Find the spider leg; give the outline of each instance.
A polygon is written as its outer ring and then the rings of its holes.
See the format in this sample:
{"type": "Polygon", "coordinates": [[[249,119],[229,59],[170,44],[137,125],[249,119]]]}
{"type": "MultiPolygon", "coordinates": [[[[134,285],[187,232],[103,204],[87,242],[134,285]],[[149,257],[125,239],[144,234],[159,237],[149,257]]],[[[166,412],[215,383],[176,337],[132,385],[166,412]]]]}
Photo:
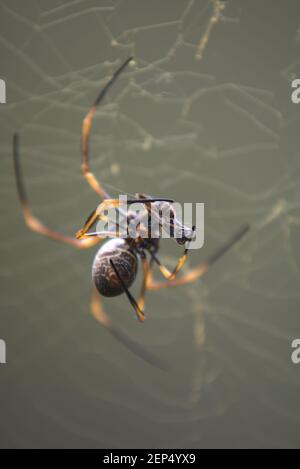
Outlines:
{"type": "Polygon", "coordinates": [[[96,320],[113,336],[128,349],[136,355],[143,359],[146,362],[162,370],[166,371],[166,367],[164,363],[145,349],[140,345],[129,337],[121,330],[113,324],[111,320],[105,312],[102,307],[99,295],[95,287],[93,289],[91,301],[91,313],[96,320]]]}
{"type": "MultiPolygon", "coordinates": [[[[165,265],[163,265],[156,255],[152,252],[150,250],[150,254],[153,260],[155,261],[164,277],[168,280],[170,280],[174,279],[183,266],[187,258],[189,247],[190,242],[189,242],[182,255],[179,259],[175,267],[172,272],[169,271],[165,265]]],[[[195,229],[195,227],[194,226],[193,229],[193,233],[195,229]]]]}
{"type": "Polygon", "coordinates": [[[98,243],[100,239],[98,238],[94,238],[79,240],[72,237],[51,229],[46,226],[37,218],[32,213],[28,201],[22,177],[19,154],[19,136],[16,132],[13,136],[13,151],[14,167],[17,189],[25,223],[29,229],[40,234],[56,241],[71,245],[76,248],[81,249],[88,248],[98,243]]]}
{"type": "Polygon", "coordinates": [[[90,170],[89,165],[89,145],[90,133],[92,122],[94,116],[98,106],[104,98],[110,88],[114,83],[118,77],[126,67],[132,59],[132,57],[130,57],[119,67],[105,86],[101,91],[91,107],[87,113],[84,119],[82,124],[81,141],[81,156],[82,154],[81,167],[82,173],[85,178],[94,191],[99,195],[101,199],[105,199],[109,198],[109,194],[104,190],[99,182],[94,175],[90,170]]]}
{"type": "Polygon", "coordinates": [[[127,297],[134,309],[138,320],[142,323],[145,319],[145,316],[143,311],[140,308],[138,304],[126,286],[114,263],[111,259],[110,263],[114,270],[122,286],[127,297]]]}
{"type": "Polygon", "coordinates": [[[244,225],[240,227],[240,228],[228,241],[223,244],[218,248],[205,260],[196,267],[192,269],[188,272],[179,278],[173,278],[173,279],[161,282],[154,281],[151,274],[148,276],[147,289],[152,290],[156,290],[172,286],[176,286],[181,285],[192,282],[199,278],[208,271],[211,266],[217,261],[228,251],[249,231],[250,227],[249,225],[244,225]]]}
{"type": "Polygon", "coordinates": [[[108,220],[107,217],[102,215],[102,212],[111,208],[115,208],[119,206],[121,204],[119,200],[120,199],[106,199],[98,205],[98,206],[89,216],[85,223],[84,224],[83,228],[79,229],[76,233],[75,235],[77,239],[80,239],[85,237],[87,233],[87,232],[96,222],[96,221],[100,219],[106,221],[108,220]]]}
{"type": "Polygon", "coordinates": [[[168,269],[159,259],[153,252],[150,252],[152,258],[158,266],[159,269],[162,274],[167,280],[171,280],[175,278],[177,274],[183,266],[186,260],[188,251],[187,247],[184,251],[184,253],[179,259],[176,266],[175,267],[171,273],[168,269]]]}
{"type": "Polygon", "coordinates": [[[138,301],[138,305],[140,309],[140,310],[144,311],[145,303],[145,295],[147,287],[148,281],[149,283],[151,265],[148,261],[144,252],[142,251],[140,254],[143,270],[143,279],[140,293],[138,301]]]}

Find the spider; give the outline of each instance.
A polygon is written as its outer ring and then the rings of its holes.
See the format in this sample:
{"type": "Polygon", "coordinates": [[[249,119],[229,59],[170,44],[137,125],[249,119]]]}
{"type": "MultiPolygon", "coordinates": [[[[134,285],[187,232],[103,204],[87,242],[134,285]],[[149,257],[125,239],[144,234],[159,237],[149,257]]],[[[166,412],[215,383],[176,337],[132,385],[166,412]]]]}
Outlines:
{"type": "MultiPolygon", "coordinates": [[[[157,255],[159,248],[159,239],[139,236],[134,238],[128,237],[124,239],[119,237],[117,231],[109,234],[112,239],[106,241],[99,249],[95,256],[92,269],[92,276],[94,284],[91,301],[91,312],[95,319],[128,348],[150,363],[162,367],[161,363],[147,351],[131,339],[113,323],[101,305],[100,296],[112,297],[125,293],[136,314],[138,321],[143,322],[145,318],[144,310],[146,290],[157,290],[173,286],[177,286],[193,282],[204,274],[212,265],[241,239],[249,229],[248,225],[241,226],[233,236],[223,244],[204,261],[181,276],[177,276],[185,262],[188,252],[188,244],[193,239],[194,226],[192,230],[186,226],[180,224],[173,212],[173,226],[181,227],[181,234],[175,239],[179,245],[186,246],[175,267],[171,272],[162,264],[157,255]],[[139,298],[136,300],[129,290],[136,277],[138,268],[139,258],[143,269],[143,278],[139,298]],[[152,272],[155,263],[165,279],[161,281],[154,280],[152,272]]],[[[105,210],[113,208],[121,212],[122,208],[119,199],[114,199],[106,192],[89,167],[89,144],[92,121],[98,106],[114,83],[132,59],[131,56],[118,68],[99,94],[83,120],[81,134],[81,168],[84,178],[99,197],[101,202],[88,218],[82,229],[78,230],[74,238],[49,228],[33,215],[28,200],[23,182],[19,159],[19,136],[16,132],[13,137],[13,152],[16,183],[20,202],[25,223],[29,229],[58,242],[68,244],[78,249],[84,249],[92,247],[107,237],[107,232],[102,237],[100,232],[90,233],[90,229],[99,219],[103,219],[105,210]]],[[[172,211],[173,200],[149,197],[142,193],[136,193],[136,199],[127,201],[128,205],[137,202],[142,203],[148,212],[152,205],[168,204],[172,211]]],[[[136,216],[131,213],[131,217],[136,216]]]]}

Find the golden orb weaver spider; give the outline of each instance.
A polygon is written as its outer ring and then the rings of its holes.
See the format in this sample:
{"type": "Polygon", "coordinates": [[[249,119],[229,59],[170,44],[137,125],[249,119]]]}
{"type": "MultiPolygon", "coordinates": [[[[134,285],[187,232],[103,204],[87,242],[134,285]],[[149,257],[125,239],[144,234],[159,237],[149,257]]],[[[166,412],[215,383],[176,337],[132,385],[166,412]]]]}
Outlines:
{"type": "MultiPolygon", "coordinates": [[[[99,294],[110,297],[125,293],[135,312],[139,321],[145,321],[144,308],[146,290],[156,290],[172,286],[182,285],[194,281],[203,275],[209,268],[213,264],[244,236],[249,229],[248,224],[240,227],[234,235],[205,260],[178,279],[177,275],[183,266],[188,254],[188,245],[171,273],[161,262],[156,255],[159,248],[159,238],[149,239],[143,237],[121,239],[111,234],[112,239],[106,242],[97,252],[93,263],[92,274],[95,285],[93,289],[91,301],[91,312],[95,319],[128,348],[153,365],[163,368],[164,366],[151,354],[128,337],[114,325],[102,307],[99,294]],[[138,262],[139,257],[143,268],[143,279],[138,301],[134,298],[129,289],[136,277],[138,262]],[[157,265],[165,280],[161,281],[155,281],[152,276],[153,262],[157,265]],[[150,260],[146,257],[150,254],[150,260]]],[[[88,231],[102,215],[103,211],[109,208],[119,209],[120,201],[111,197],[104,189],[89,168],[89,140],[92,121],[98,106],[102,101],[109,89],[132,59],[130,56],[116,71],[101,91],[83,121],[81,135],[81,167],[82,173],[88,183],[100,198],[101,202],[88,218],[82,229],[78,230],[74,238],[49,228],[32,214],[23,183],[19,159],[19,137],[16,132],[13,137],[13,148],[14,166],[17,188],[25,223],[29,229],[56,241],[67,244],[79,249],[84,249],[94,246],[100,241],[106,238],[107,234],[102,237],[97,233],[89,233],[88,231]]],[[[172,205],[173,200],[153,198],[141,193],[134,199],[126,203],[141,202],[149,209],[149,205],[163,202],[172,205]]],[[[192,240],[194,228],[190,229],[183,225],[182,235],[175,240],[181,245],[192,240]]]]}

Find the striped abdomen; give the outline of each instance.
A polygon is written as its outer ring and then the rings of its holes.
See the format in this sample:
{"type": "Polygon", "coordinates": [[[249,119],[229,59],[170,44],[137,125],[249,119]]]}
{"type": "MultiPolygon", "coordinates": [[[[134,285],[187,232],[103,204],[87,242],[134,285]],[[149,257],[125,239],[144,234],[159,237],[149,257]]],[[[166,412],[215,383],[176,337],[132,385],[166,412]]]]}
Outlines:
{"type": "Polygon", "coordinates": [[[138,260],[136,254],[124,239],[116,238],[108,241],[99,249],[94,259],[92,270],[92,277],[96,287],[100,294],[104,296],[111,297],[119,295],[125,291],[109,261],[112,260],[120,276],[127,288],[129,288],[135,280],[137,272],[138,260]]]}

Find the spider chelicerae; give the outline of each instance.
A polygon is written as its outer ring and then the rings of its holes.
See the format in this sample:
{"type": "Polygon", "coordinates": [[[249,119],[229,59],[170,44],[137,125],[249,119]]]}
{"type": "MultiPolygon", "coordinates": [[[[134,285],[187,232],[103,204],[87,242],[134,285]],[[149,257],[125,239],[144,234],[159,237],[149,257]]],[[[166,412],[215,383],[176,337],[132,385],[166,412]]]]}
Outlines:
{"type": "MultiPolygon", "coordinates": [[[[172,209],[173,199],[154,198],[141,193],[136,193],[136,199],[127,201],[127,205],[139,202],[145,207],[145,211],[152,213],[151,209],[153,205],[157,208],[167,204],[170,209],[173,233],[178,233],[174,237],[179,245],[186,245],[184,250],[173,270],[169,271],[166,266],[162,264],[158,257],[159,245],[159,238],[146,237],[141,226],[140,236],[119,238],[117,226],[115,232],[107,233],[93,232],[89,231],[97,221],[105,218],[104,214],[109,209],[120,211],[124,209],[119,199],[114,199],[106,192],[89,167],[89,143],[92,121],[98,106],[101,102],[110,88],[132,59],[131,56],[118,68],[102,90],[84,118],[81,133],[81,167],[82,173],[88,183],[100,198],[100,203],[88,218],[82,229],[78,230],[74,238],[49,228],[33,215],[27,197],[23,182],[19,160],[19,137],[16,132],[13,137],[13,147],[14,165],[17,188],[25,222],[30,229],[42,235],[59,242],[67,244],[79,249],[90,248],[108,237],[112,238],[104,243],[97,252],[93,262],[92,273],[94,284],[91,301],[91,312],[95,319],[128,348],[148,362],[160,367],[162,363],[130,338],[113,323],[102,307],[99,295],[111,297],[125,293],[134,310],[139,321],[144,322],[145,294],[147,290],[156,290],[173,286],[178,286],[194,281],[203,275],[209,268],[213,264],[249,231],[249,225],[243,225],[231,237],[206,259],[183,275],[178,275],[187,257],[189,243],[192,239],[194,230],[180,223],[172,209]],[[143,278],[139,298],[136,300],[129,290],[136,277],[138,268],[138,258],[141,262],[143,270],[143,278]],[[161,281],[154,280],[152,272],[155,263],[165,279],[161,281]]],[[[130,217],[135,217],[133,213],[128,212],[130,217]]]]}

